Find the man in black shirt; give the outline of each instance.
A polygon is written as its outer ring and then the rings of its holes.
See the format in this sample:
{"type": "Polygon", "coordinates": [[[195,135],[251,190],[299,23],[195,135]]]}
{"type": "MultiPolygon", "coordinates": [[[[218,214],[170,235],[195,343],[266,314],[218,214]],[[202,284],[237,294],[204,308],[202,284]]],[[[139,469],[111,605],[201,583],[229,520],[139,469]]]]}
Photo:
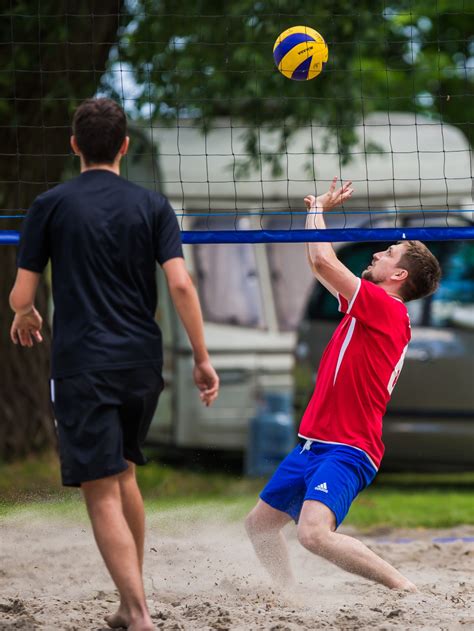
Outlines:
{"type": "Polygon", "coordinates": [[[189,337],[195,358],[194,378],[204,405],[210,405],[218,395],[219,380],[210,362],[204,340],[202,315],[197,294],[184,263],[178,222],[167,198],[122,179],[119,174],[120,158],[127,153],[126,118],[122,109],[110,99],[93,99],[85,102],[75,111],[71,144],[81,161],[81,175],[40,195],[33,203],[24,222],[18,258],[18,274],[9,299],[15,315],[11,329],[12,342],[31,347],[41,340],[42,318],[33,305],[41,273],[51,258],[54,306],[51,389],[58,432],[63,485],[81,487],[100,551],[122,598],[118,612],[106,618],[109,626],[144,631],[154,628],[146,605],[142,577],[144,534],[144,506],[135,476],[135,466],[146,463],[141,449],[163,386],[161,333],[154,317],[157,308],[156,261],[163,267],[172,299],[189,337]]]}

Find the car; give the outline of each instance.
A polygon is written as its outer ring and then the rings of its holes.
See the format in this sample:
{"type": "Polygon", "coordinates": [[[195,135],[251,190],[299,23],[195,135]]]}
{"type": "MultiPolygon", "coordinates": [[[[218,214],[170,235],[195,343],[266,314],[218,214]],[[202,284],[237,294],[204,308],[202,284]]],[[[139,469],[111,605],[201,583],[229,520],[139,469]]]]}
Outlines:
{"type": "MultiPolygon", "coordinates": [[[[474,244],[471,240],[427,243],[440,262],[443,274],[439,290],[433,295],[407,304],[411,322],[412,339],[405,358],[404,366],[388,407],[384,420],[383,438],[386,448],[383,464],[384,469],[404,470],[474,470],[474,244]]],[[[310,293],[297,334],[294,375],[296,421],[300,418],[312,393],[321,356],[342,315],[338,310],[337,300],[319,284],[315,283],[310,293]]],[[[338,251],[339,259],[356,274],[360,275],[370,261],[373,252],[383,250],[391,244],[377,243],[350,243],[342,246],[338,251]]]]}

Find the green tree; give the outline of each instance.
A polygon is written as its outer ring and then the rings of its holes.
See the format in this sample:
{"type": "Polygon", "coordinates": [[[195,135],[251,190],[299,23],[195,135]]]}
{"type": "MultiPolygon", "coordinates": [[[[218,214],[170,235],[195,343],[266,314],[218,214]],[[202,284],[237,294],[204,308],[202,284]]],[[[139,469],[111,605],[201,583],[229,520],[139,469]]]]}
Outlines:
{"type": "Polygon", "coordinates": [[[462,0],[361,0],[355,4],[352,0],[265,0],[232,0],[184,0],[178,4],[171,0],[136,0],[128,4],[133,19],[121,38],[114,70],[107,78],[109,89],[120,97],[121,85],[116,76],[133,76],[139,87],[137,99],[133,102],[135,114],[170,120],[192,116],[200,118],[203,127],[211,126],[215,116],[225,115],[254,126],[247,134],[247,148],[254,156],[254,165],[259,161],[257,128],[264,124],[280,133],[280,148],[273,154],[262,157],[278,170],[278,154],[284,153],[287,139],[296,128],[313,123],[328,128],[327,140],[335,137],[339,153],[345,157],[355,139],[354,125],[372,110],[420,112],[459,126],[471,138],[470,112],[474,78],[474,14],[462,0]],[[310,26],[321,32],[329,45],[329,61],[323,74],[309,82],[292,81],[282,77],[273,66],[272,48],[277,35],[287,28],[299,24],[310,26]]]}

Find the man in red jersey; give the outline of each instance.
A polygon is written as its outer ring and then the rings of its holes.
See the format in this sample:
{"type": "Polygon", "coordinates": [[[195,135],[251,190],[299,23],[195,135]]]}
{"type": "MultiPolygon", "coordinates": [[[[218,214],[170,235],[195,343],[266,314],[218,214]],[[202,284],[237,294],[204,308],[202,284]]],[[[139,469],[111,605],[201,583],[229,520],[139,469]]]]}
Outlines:
{"type": "MultiPolygon", "coordinates": [[[[307,248],[309,264],[315,276],[339,301],[339,309],[345,315],[333,335],[320,362],[315,389],[301,422],[299,433],[301,444],[285,458],[261,494],[259,502],[246,518],[246,528],[259,559],[277,582],[287,584],[293,581],[285,540],[280,529],[292,519],[296,522],[298,539],[305,548],[345,569],[394,589],[416,591],[415,585],[397,570],[356,539],[336,532],[355,498],[375,477],[383,455],[382,418],[401,369],[410,338],[410,322],[405,302],[434,293],[438,285],[441,273],[439,263],[426,246],[416,240],[393,244],[385,251],[375,253],[361,280],[339,261],[330,243],[308,243],[307,248]]],[[[353,194],[352,183],[348,182],[336,191],[335,177],[329,191],[320,197],[307,196],[304,201],[309,211],[306,228],[326,229],[323,213],[339,205],[353,194]]]]}

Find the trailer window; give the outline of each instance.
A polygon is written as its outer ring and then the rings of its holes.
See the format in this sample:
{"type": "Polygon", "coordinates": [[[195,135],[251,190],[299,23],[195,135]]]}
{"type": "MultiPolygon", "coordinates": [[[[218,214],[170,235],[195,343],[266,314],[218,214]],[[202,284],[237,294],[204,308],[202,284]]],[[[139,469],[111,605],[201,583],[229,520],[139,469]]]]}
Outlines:
{"type": "Polygon", "coordinates": [[[309,292],[313,285],[314,279],[306,259],[306,248],[304,243],[286,244],[267,244],[268,259],[270,267],[277,316],[280,331],[295,331],[301,319],[304,307],[307,301],[309,292]]]}
{"type": "Polygon", "coordinates": [[[205,320],[216,323],[261,328],[265,328],[266,324],[264,314],[261,287],[256,262],[254,246],[250,244],[213,244],[211,245],[195,245],[193,249],[194,253],[198,290],[205,320]]]}

